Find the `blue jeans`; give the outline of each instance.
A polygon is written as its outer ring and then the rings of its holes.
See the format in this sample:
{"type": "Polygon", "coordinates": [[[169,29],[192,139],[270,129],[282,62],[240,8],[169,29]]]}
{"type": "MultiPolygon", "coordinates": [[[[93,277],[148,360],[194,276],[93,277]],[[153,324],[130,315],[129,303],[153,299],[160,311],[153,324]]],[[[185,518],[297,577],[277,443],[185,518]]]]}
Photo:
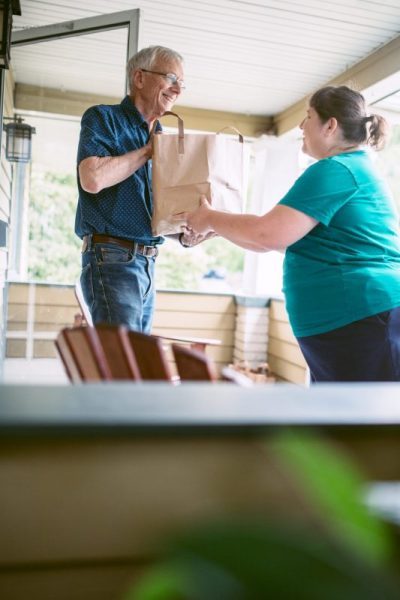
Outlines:
{"type": "Polygon", "coordinates": [[[105,323],[125,326],[130,329],[150,333],[152,324],[155,297],[154,284],[154,275],[155,257],[147,257],[113,243],[96,243],[90,245],[82,255],[82,271],[80,279],[84,298],[90,310],[94,324],[105,323]]]}
{"type": "Polygon", "coordinates": [[[361,382],[400,381],[400,306],[391,310],[376,314],[323,334],[297,338],[304,357],[310,369],[311,382],[361,382]]]}

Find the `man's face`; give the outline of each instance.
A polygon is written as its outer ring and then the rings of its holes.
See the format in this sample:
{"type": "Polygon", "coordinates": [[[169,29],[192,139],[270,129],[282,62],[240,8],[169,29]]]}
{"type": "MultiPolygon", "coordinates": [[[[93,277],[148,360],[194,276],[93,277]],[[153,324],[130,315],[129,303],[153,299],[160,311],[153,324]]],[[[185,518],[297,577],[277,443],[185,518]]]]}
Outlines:
{"type": "Polygon", "coordinates": [[[152,67],[151,72],[139,69],[136,77],[135,102],[145,117],[152,117],[157,118],[163,115],[167,111],[171,110],[181,92],[181,87],[178,82],[174,83],[164,75],[167,74],[175,74],[179,82],[184,80],[184,76],[182,64],[179,61],[159,59],[152,67]]]}

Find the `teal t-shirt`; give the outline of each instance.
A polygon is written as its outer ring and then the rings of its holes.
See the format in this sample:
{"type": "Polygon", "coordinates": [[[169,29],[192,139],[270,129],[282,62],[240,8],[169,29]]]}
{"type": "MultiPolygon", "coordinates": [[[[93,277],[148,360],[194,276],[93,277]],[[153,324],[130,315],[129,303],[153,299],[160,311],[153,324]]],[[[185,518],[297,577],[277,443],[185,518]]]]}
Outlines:
{"type": "Polygon", "coordinates": [[[316,219],[319,223],[311,232],[285,250],[283,286],[289,318],[296,338],[327,332],[374,314],[400,306],[400,245],[398,215],[391,195],[386,185],[377,173],[368,153],[362,150],[342,154],[323,159],[310,166],[295,183],[279,204],[289,206],[316,219]]]}

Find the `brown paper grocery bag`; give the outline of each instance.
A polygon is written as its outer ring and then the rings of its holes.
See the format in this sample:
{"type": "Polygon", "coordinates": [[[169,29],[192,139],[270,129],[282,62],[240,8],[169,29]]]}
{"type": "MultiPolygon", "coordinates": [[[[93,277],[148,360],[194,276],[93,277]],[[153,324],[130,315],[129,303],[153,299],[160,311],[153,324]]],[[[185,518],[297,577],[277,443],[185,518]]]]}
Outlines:
{"type": "Polygon", "coordinates": [[[153,235],[163,235],[181,232],[180,223],[170,218],[177,213],[191,211],[199,206],[200,195],[204,194],[215,209],[233,212],[242,212],[245,192],[245,146],[242,135],[236,130],[237,136],[223,136],[218,134],[185,133],[182,118],[174,113],[168,112],[164,114],[177,116],[179,133],[175,134],[164,133],[152,136],[153,144],[152,171],[153,202],[152,231],[153,235]]]}

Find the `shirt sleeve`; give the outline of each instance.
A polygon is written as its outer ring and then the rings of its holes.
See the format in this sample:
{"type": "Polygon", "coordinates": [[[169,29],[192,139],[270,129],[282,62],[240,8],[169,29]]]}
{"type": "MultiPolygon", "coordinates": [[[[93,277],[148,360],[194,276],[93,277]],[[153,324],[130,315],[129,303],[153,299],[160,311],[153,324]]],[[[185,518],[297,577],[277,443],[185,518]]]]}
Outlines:
{"type": "Polygon", "coordinates": [[[77,160],[78,164],[86,158],[93,156],[101,157],[110,156],[114,156],[116,148],[112,129],[109,125],[107,115],[103,113],[100,106],[96,106],[88,109],[84,114],[81,121],[81,128],[78,149],[77,160]]]}
{"type": "Polygon", "coordinates": [[[354,194],[357,190],[357,184],[351,172],[343,164],[331,159],[322,159],[308,168],[297,180],[292,187],[279,203],[283,205],[288,206],[304,213],[327,226],[335,215],[354,194]]]}

